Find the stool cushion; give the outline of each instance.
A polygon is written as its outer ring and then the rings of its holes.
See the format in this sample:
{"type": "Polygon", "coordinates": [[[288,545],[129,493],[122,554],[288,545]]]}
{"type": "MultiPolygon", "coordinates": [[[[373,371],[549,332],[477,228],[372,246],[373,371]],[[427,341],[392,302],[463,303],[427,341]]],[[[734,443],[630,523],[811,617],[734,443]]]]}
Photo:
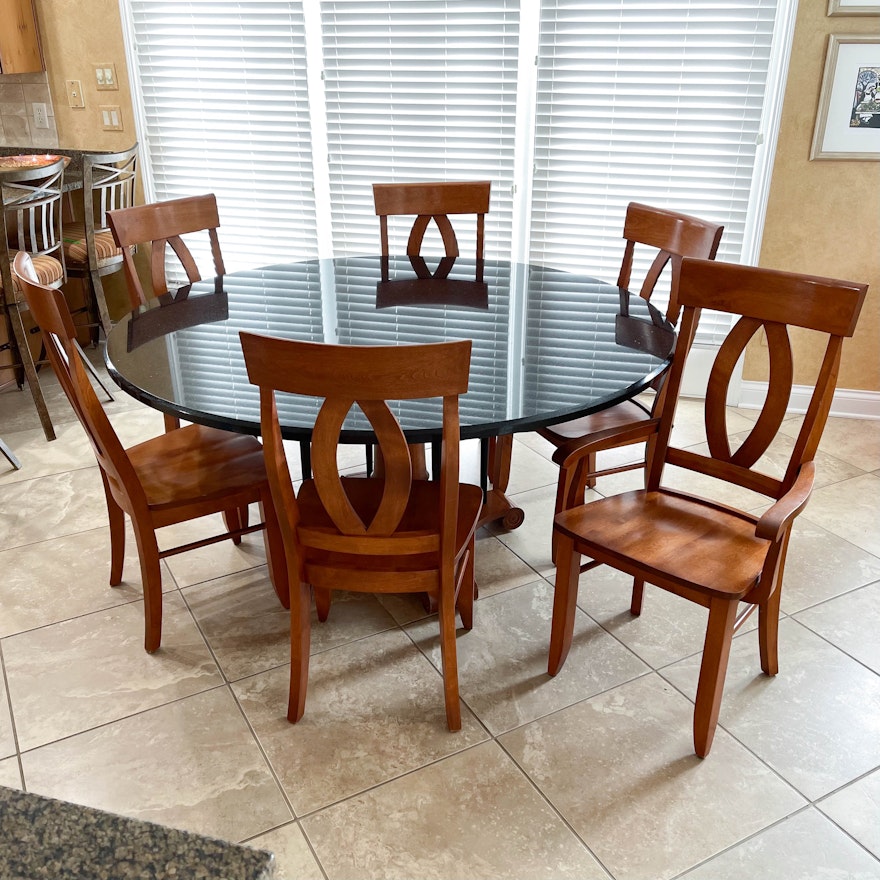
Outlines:
{"type": "MultiPolygon", "coordinates": [[[[85,228],[83,223],[64,224],[62,234],[64,245],[65,259],[70,263],[88,264],[88,253],[85,228]]],[[[96,253],[99,263],[116,257],[121,257],[122,251],[116,245],[110,231],[104,231],[95,233],[95,245],[96,253]]]]}
{"type": "MultiPolygon", "coordinates": [[[[62,282],[64,275],[64,269],[62,263],[53,257],[42,255],[32,256],[32,261],[39,283],[45,286],[56,287],[62,282]]],[[[0,278],[0,288],[2,288],[2,278],[0,278]]]]}

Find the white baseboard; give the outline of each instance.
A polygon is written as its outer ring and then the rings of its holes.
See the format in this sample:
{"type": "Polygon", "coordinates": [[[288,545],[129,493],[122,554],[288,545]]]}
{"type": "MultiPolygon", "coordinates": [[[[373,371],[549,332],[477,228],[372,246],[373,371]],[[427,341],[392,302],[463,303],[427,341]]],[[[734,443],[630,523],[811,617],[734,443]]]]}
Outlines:
{"type": "MultiPolygon", "coordinates": [[[[866,419],[880,419],[880,392],[876,392],[847,389],[838,389],[835,393],[830,413],[830,416],[866,419]]],[[[741,381],[739,391],[739,406],[748,409],[762,409],[767,387],[767,382],[741,381]]],[[[795,413],[805,413],[813,390],[811,386],[793,386],[788,412],[795,413]]]]}

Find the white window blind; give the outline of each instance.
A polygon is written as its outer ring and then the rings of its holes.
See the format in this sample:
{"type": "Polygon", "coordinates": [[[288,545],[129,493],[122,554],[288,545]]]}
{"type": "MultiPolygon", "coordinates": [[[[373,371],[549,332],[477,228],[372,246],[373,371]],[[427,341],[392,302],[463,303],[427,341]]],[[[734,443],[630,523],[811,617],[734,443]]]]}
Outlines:
{"type": "MultiPolygon", "coordinates": [[[[510,255],[519,21],[519,0],[419,0],[329,0],[321,3],[333,244],[336,255],[377,253],[379,245],[378,221],[373,210],[371,183],[449,180],[492,180],[490,212],[486,219],[486,258],[504,258],[510,255]]],[[[454,224],[462,255],[474,255],[476,224],[463,218],[454,224]]],[[[404,219],[389,222],[391,253],[404,253],[409,229],[404,219]]],[[[425,240],[425,253],[443,252],[433,223],[425,240]]]]}
{"type": "MultiPolygon", "coordinates": [[[[624,247],[621,236],[627,202],[638,201],[691,214],[725,224],[718,259],[740,261],[771,52],[777,0],[683,0],[543,0],[541,12],[530,261],[565,268],[577,268],[607,279],[615,279],[624,247]]],[[[706,314],[701,321],[699,341],[711,342],[730,325],[725,317],[706,314]]]]}
{"type": "MultiPolygon", "coordinates": [[[[129,49],[133,59],[135,92],[140,104],[140,133],[151,197],[160,201],[209,191],[217,195],[221,223],[220,238],[226,266],[230,270],[318,256],[302,3],[288,0],[123,0],[123,10],[128,9],[129,49]]],[[[200,266],[208,255],[194,251],[200,266]]]]}

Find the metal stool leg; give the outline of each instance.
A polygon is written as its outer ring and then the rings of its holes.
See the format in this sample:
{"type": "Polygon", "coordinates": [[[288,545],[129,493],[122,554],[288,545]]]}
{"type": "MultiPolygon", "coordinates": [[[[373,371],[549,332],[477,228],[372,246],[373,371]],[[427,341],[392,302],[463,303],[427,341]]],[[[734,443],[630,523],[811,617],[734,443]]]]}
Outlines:
{"type": "Polygon", "coordinates": [[[14,454],[6,443],[0,437],[0,452],[10,463],[15,470],[21,469],[21,463],[14,454]]]}

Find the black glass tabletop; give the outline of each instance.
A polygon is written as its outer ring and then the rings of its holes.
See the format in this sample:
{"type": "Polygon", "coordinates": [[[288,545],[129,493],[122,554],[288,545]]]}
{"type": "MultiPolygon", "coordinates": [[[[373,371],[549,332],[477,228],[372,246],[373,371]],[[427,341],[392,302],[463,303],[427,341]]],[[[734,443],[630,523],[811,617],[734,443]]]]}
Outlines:
{"type": "MultiPolygon", "coordinates": [[[[290,263],[236,272],[179,289],[127,315],[109,334],[106,353],[108,371],[123,389],[153,407],[188,420],[244,433],[259,434],[259,393],[248,381],[239,340],[241,330],[288,338],[347,345],[410,344],[466,338],[473,341],[469,391],[460,399],[461,436],[471,438],[525,431],[604,409],[644,390],[667,366],[674,340],[673,329],[650,303],[615,286],[589,277],[533,265],[457,259],[430,266],[417,259],[364,256],[290,263]]],[[[412,441],[427,440],[441,427],[440,401],[401,401],[393,407],[404,431],[412,441]]],[[[293,440],[309,436],[319,404],[318,400],[279,394],[278,407],[284,435],[293,440]]],[[[344,426],[343,440],[365,442],[370,436],[367,420],[355,409],[344,426]]]]}

